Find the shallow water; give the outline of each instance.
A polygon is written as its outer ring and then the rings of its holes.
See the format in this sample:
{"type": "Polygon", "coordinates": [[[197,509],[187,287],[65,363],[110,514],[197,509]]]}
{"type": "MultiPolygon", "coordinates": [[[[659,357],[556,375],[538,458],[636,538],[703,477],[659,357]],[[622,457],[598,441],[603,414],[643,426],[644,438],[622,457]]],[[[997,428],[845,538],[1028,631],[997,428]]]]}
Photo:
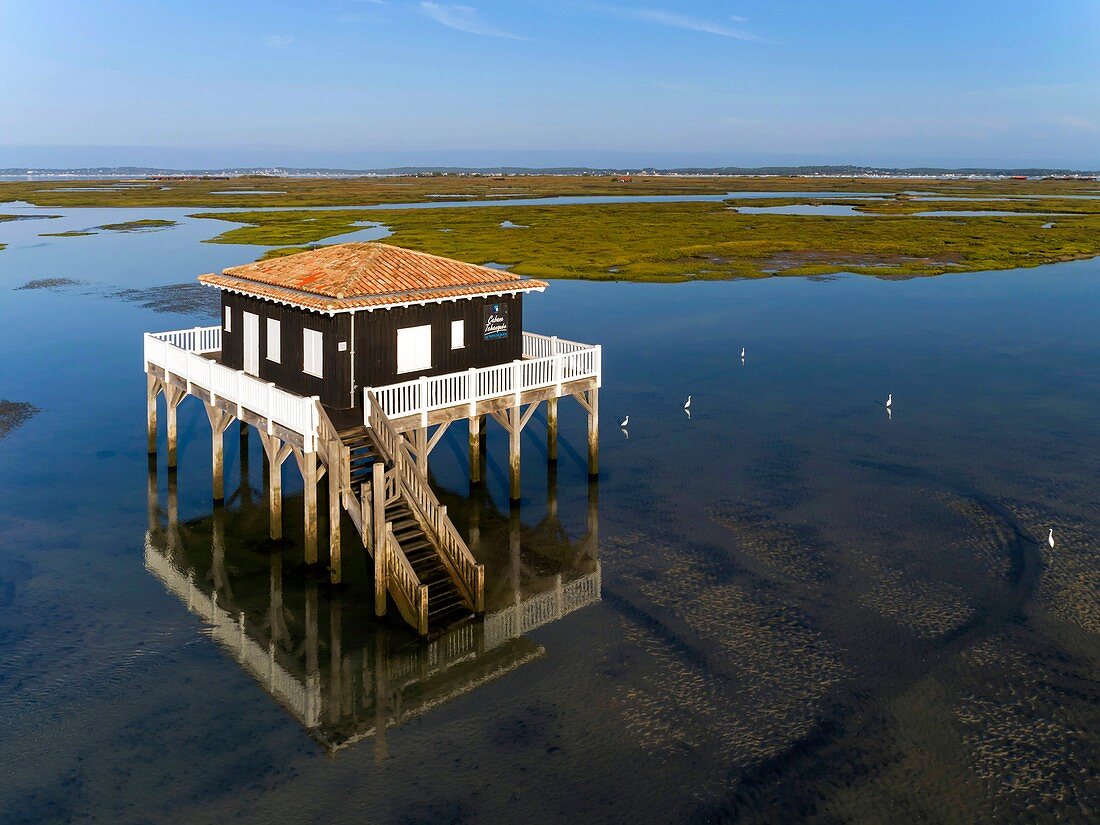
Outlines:
{"type": "Polygon", "coordinates": [[[242,462],[234,427],[227,439],[227,508],[210,505],[209,426],[198,401],[180,406],[180,470],[170,482],[161,452],[150,519],[139,333],[211,323],[211,314],[117,298],[120,292],[188,283],[196,274],[254,259],[261,248],[205,244],[213,226],[176,210],[179,226],[149,233],[39,239],[38,234],[168,213],[172,210],[58,210],[64,218],[0,224],[1,399],[33,405],[0,440],[0,804],[3,821],[686,821],[1085,821],[1097,812],[1100,732],[1100,486],[1096,480],[1100,262],[1082,261],[1027,270],[892,281],[850,276],[664,285],[557,282],[524,306],[528,329],[605,345],[600,481],[590,486],[584,468],[584,420],[576,404],[562,402],[560,462],[548,474],[540,414],[523,434],[524,499],[518,512],[507,508],[505,438],[491,425],[485,490],[467,498],[465,430],[456,425],[431,456],[434,483],[486,566],[491,615],[583,581],[588,588],[570,613],[506,640],[485,620],[478,646],[426,652],[397,625],[378,626],[370,616],[366,563],[346,544],[347,589],[334,593],[301,567],[299,478],[288,461],[284,546],[267,543],[261,453],[254,435],[242,462]],[[51,277],[78,283],[47,289],[15,289],[51,277]],[[310,717],[294,687],[316,685],[310,717]],[[247,643],[227,638],[231,622],[243,622],[247,643]],[[1059,544],[1053,553],[1041,541],[1052,526],[1059,544]],[[216,592],[220,614],[202,612],[216,592]]]}

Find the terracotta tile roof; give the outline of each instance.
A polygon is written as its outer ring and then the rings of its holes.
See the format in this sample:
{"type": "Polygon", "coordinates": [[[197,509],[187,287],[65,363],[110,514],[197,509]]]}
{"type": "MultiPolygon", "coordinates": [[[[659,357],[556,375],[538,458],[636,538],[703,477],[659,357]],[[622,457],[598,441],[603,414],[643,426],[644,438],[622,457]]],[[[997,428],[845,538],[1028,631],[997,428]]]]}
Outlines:
{"type": "Polygon", "coordinates": [[[198,276],[201,283],[320,311],[334,311],[387,306],[487,294],[499,294],[547,288],[546,282],[516,277],[506,272],[381,243],[346,243],[226,269],[219,273],[198,276]]]}

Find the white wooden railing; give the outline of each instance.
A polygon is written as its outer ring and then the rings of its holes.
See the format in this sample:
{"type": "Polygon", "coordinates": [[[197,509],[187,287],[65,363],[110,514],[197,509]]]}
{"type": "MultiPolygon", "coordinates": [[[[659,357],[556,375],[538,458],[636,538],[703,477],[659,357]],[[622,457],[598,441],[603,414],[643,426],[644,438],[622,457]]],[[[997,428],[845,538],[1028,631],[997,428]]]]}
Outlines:
{"type": "Polygon", "coordinates": [[[202,355],[221,350],[221,327],[215,326],[159,333],[147,333],[144,337],[144,358],[146,372],[151,364],[186,381],[190,385],[197,385],[217,397],[238,405],[237,418],[245,408],[255,415],[302,435],[306,453],[315,451],[318,425],[315,397],[302,397],[239,370],[234,370],[202,355]]]}
{"type": "MultiPolygon", "coordinates": [[[[601,347],[531,333],[523,332],[523,359],[505,364],[413,380],[363,391],[373,392],[386,416],[392,419],[419,414],[425,427],[429,411],[468,404],[472,416],[479,402],[513,394],[517,404],[522,393],[554,386],[560,396],[563,383],[595,378],[601,384],[601,347]]],[[[239,370],[233,370],[203,355],[221,350],[221,326],[213,326],[144,335],[144,366],[153,365],[238,406],[238,419],[242,408],[303,436],[307,453],[316,450],[318,424],[316,398],[299,396],[239,370]]],[[[364,423],[369,426],[370,405],[364,401],[364,423]]]]}
{"type": "MultiPolygon", "coordinates": [[[[555,386],[560,396],[562,383],[592,378],[600,385],[602,352],[600,345],[591,345],[523,332],[523,359],[500,365],[431,377],[425,377],[367,390],[375,395],[381,408],[390,419],[419,414],[422,418],[422,426],[426,426],[428,413],[435,410],[463,405],[469,405],[471,416],[475,415],[478,402],[509,395],[520,396],[523,392],[555,386]]],[[[369,403],[364,403],[365,424],[369,426],[369,403]]]]}

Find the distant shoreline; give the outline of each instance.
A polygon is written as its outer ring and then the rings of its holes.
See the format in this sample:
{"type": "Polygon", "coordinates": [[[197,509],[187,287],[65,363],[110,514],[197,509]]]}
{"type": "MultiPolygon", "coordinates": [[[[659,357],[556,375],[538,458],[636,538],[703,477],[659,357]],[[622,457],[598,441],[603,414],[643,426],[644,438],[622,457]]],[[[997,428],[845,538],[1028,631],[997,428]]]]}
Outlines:
{"type": "Polygon", "coordinates": [[[513,176],[590,176],[627,175],[649,177],[796,177],[804,178],[837,177],[914,179],[1007,179],[1022,177],[1029,179],[1060,178],[1075,180],[1097,179],[1100,171],[1039,167],[890,167],[847,165],[802,165],[798,166],[728,167],[540,167],[502,166],[492,167],[416,166],[354,169],[310,167],[236,167],[183,169],[164,167],[16,167],[0,168],[0,181],[54,180],[177,179],[232,179],[245,177],[292,178],[327,178],[437,176],[471,177],[500,175],[513,176]]]}

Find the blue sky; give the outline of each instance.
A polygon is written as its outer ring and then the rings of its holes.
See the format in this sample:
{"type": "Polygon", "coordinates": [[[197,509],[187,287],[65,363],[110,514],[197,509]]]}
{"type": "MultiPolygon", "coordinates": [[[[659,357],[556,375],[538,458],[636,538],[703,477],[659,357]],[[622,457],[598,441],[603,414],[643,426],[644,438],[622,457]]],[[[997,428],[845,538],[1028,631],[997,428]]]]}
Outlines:
{"type": "Polygon", "coordinates": [[[903,2],[884,0],[606,3],[583,0],[316,0],[310,3],[245,0],[214,2],[78,2],[6,0],[0,4],[0,75],[5,83],[0,112],[0,166],[126,164],[185,166],[260,165],[538,164],[621,165],[854,163],[892,165],[1037,165],[1100,169],[1100,0],[903,2]]]}

